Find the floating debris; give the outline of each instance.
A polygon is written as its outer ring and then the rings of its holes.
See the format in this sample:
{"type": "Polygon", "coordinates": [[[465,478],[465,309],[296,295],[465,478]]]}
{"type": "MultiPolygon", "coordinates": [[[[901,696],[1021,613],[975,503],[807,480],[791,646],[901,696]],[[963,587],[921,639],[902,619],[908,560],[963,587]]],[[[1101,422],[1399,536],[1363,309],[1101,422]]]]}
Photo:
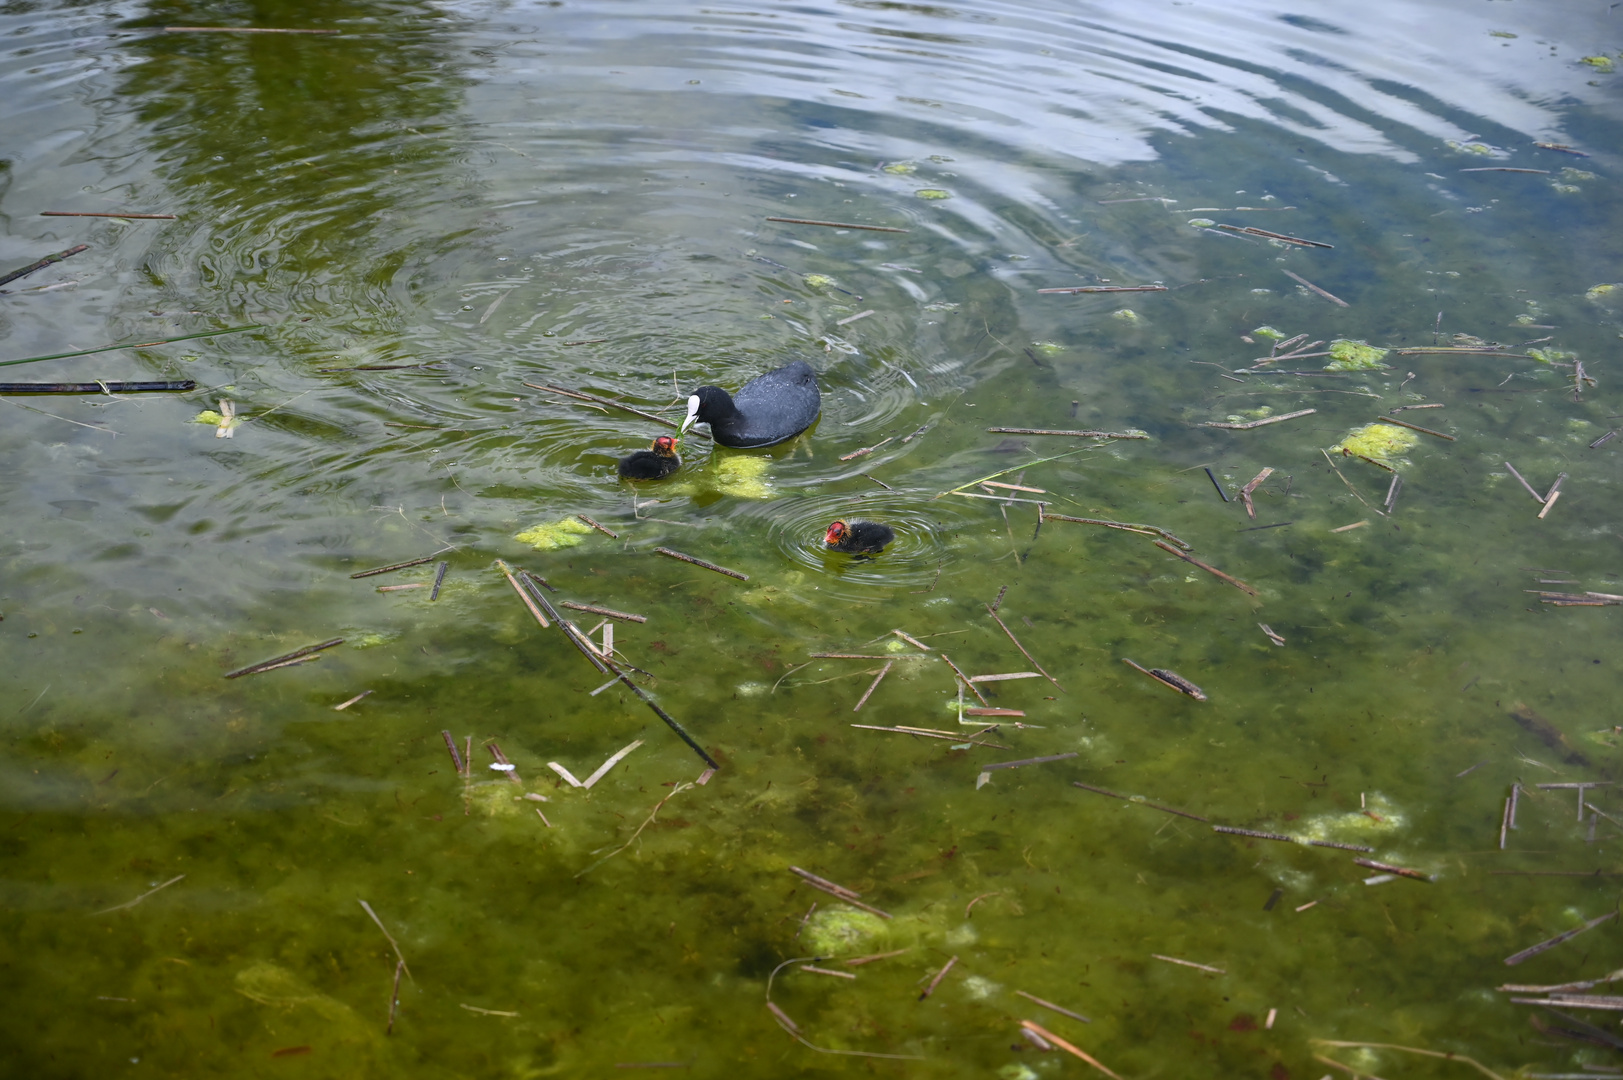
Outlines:
{"type": "Polygon", "coordinates": [[[515,535],[514,539],[539,551],[557,550],[580,545],[584,537],[593,533],[591,527],[573,518],[564,518],[553,522],[538,524],[515,535]]]}
{"type": "Polygon", "coordinates": [[[1389,350],[1373,346],[1362,340],[1336,339],[1331,341],[1328,350],[1332,358],[1323,369],[1329,371],[1374,370],[1382,367],[1381,360],[1388,354],[1389,350]]]}

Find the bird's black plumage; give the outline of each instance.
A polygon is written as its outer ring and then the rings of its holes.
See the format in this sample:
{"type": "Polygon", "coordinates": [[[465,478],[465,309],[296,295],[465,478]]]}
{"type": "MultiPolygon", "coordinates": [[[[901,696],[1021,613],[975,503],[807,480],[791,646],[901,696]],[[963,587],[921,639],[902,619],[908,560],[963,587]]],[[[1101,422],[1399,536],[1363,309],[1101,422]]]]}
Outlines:
{"type": "Polygon", "coordinates": [[[631,480],[646,480],[663,478],[677,471],[681,463],[676,451],[676,439],[662,435],[653,442],[652,449],[637,451],[621,459],[618,464],[619,477],[631,480]]]}
{"type": "Polygon", "coordinates": [[[877,522],[854,520],[849,522],[837,520],[830,525],[824,539],[825,544],[832,550],[855,553],[878,553],[894,539],[894,531],[890,526],[877,522]]]}
{"type": "Polygon", "coordinates": [[[807,429],[818,417],[820,410],[820,392],[814,371],[805,361],[795,361],[751,379],[734,396],[715,386],[699,386],[689,398],[689,413],[682,430],[696,422],[709,423],[715,441],[720,445],[737,448],[765,447],[787,440],[807,429]]]}

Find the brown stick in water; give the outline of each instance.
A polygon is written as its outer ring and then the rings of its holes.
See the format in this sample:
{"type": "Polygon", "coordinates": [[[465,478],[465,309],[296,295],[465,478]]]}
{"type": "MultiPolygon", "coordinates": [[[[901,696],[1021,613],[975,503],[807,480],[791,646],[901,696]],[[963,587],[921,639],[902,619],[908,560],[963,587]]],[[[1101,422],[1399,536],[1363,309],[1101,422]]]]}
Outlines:
{"type": "Polygon", "coordinates": [[[865,704],[889,671],[893,665],[893,661],[887,661],[854,707],[852,711],[857,713],[865,704]]]}
{"type": "Polygon", "coordinates": [[[67,250],[50,255],[30,265],[0,276],[0,285],[4,285],[12,281],[26,276],[54,263],[58,262],[89,249],[89,245],[81,244],[67,250]]]}
{"type": "Polygon", "coordinates": [[[749,581],[748,575],[663,547],[655,547],[656,553],[743,581],[749,581]]]}
{"type": "Polygon", "coordinates": [[[1259,595],[1257,590],[1246,583],[1223,572],[1159,540],[1154,540],[1157,546],[1187,562],[1200,568],[1228,583],[1245,593],[1254,597],[1259,595]]]}
{"type": "Polygon", "coordinates": [[[317,652],[342,644],[344,638],[336,638],[306,647],[284,655],[227,673],[224,678],[233,679],[246,675],[257,673],[303,658],[317,652]]]}

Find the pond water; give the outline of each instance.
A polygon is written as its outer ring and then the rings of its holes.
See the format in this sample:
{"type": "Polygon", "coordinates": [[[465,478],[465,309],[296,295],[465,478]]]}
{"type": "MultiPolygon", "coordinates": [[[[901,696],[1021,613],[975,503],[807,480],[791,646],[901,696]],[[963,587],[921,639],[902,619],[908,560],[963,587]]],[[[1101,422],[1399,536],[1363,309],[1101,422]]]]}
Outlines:
{"type": "Polygon", "coordinates": [[[1617,920],[1507,967],[1506,957],[1617,910],[1623,809],[1618,779],[1619,549],[1619,374],[1623,13],[1597,2],[900,3],[876,0],[789,4],[67,3],[0,3],[0,273],[89,245],[2,288],[0,354],[11,382],[193,381],[192,391],[1,396],[0,962],[6,1073],[33,1076],[541,1077],[619,1074],[1043,1077],[1091,1073],[1069,1046],[1123,1077],[1507,1076],[1620,1072],[1617,1013],[1499,986],[1587,984],[1623,966],[1617,920]],[[675,477],[632,487],[614,461],[652,442],[701,382],[728,388],[795,358],[817,369],[823,414],[808,434],[766,451],[729,451],[690,431],[675,477]],[[613,624],[620,683],[516,596],[502,567],[545,578],[555,608],[603,645],[594,605],[647,617],[613,624]],[[824,550],[826,525],[852,516],[893,524],[894,545],[870,560],[824,550]],[[315,659],[226,680],[226,673],[334,639],[315,659]],[[874,915],[806,883],[792,867],[856,891],[874,915]],[[737,571],[736,579],[660,556],[661,546],[737,571]],[[688,731],[708,766],[639,695],[688,731]]]}

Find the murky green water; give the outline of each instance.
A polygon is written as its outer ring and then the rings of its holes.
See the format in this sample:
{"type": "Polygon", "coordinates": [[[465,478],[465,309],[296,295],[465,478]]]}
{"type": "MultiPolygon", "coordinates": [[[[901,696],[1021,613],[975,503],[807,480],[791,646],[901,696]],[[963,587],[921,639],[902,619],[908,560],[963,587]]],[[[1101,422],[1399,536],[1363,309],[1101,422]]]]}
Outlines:
{"type": "Polygon", "coordinates": [[[1090,1067],[1021,1035],[1029,1019],[1127,1077],[1481,1076],[1462,1062],[1314,1042],[1382,1043],[1468,1056],[1498,1076],[1618,1067],[1615,1013],[1582,1012],[1601,1035],[1493,988],[1597,979],[1623,964],[1615,922],[1510,968],[1504,957],[1616,908],[1616,879],[1554,872],[1623,871],[1616,789],[1527,790],[1502,852],[1499,824],[1511,787],[1616,777],[1618,613],[1532,593],[1623,593],[1615,440],[1620,284],[1619,113],[1619,15],[1581,3],[1007,5],[795,5],[53,4],[0,5],[0,273],[82,243],[90,249],[4,287],[0,361],[258,325],[250,331],[0,369],[7,380],[195,379],[195,393],[3,397],[0,1019],[8,1075],[535,1077],[668,1065],[690,1075],[1062,1076],[1090,1067]],[[808,436],[762,454],[721,451],[689,436],[679,477],[631,491],[612,466],[665,429],[527,383],[666,409],[700,381],[729,386],[796,356],[818,368],[825,412],[808,436]],[[722,765],[714,776],[638,699],[529,617],[496,560],[542,575],[564,599],[648,616],[614,632],[639,681],[722,765]],[[1395,349],[1501,343],[1500,355],[1387,353],[1380,368],[1324,375],[1321,355],[1236,374],[1273,347],[1260,328],[1395,349]],[[1011,717],[959,717],[951,660],[970,676],[1034,669],[986,611],[1006,586],[997,615],[1052,677],[976,684],[1011,717]],[[897,544],[866,563],[821,551],[822,529],[842,515],[891,521],[897,544]],[[1156,525],[1255,596],[1129,532],[1037,517],[1039,513],[1156,525]],[[1382,424],[1394,473],[1334,448],[1384,413],[1453,438],[1382,424]],[[582,513],[614,530],[539,552],[514,537],[582,513]],[[339,636],[318,661],[225,681],[225,672],[339,636]],[[1106,441],[987,432],[992,427],[1142,431],[1149,439],[1106,441]],[[883,920],[800,883],[793,865],[861,892],[883,920]],[[165,25],[338,29],[338,35],[163,33],[165,25]],[[1368,853],[1212,833],[1209,823],[1371,848],[1368,853]],[[644,741],[589,790],[571,788],[549,762],[582,779],[635,739],[644,741]],[[662,545],[747,573],[739,582],[654,555],[662,545]],[[1204,704],[1132,671],[1124,659],[1198,683],[1204,704]],[[1155,283],[1168,292],[1039,294],[1041,288],[1155,283]],[[773,223],[774,215],[901,228],[902,234],[773,223]],[[40,216],[43,211],[174,213],[173,221],[40,216]],[[197,418],[226,399],[239,416],[228,440],[197,418]],[[859,713],[881,661],[812,659],[819,651],[895,658],[859,713]],[[458,776],[440,732],[472,747],[471,776],[458,776]],[[1544,518],[1505,461],[1542,493],[1566,475],[1544,518]],[[1357,856],[1434,876],[1382,881],[1357,856]],[[367,579],[352,572],[432,555],[435,561],[367,579]],[[1075,757],[982,774],[984,765],[1068,753],[1075,757]],[[1250,518],[1239,490],[1267,467],[1250,518]],[[1247,226],[1334,246],[1272,242],[1247,226]]]}

